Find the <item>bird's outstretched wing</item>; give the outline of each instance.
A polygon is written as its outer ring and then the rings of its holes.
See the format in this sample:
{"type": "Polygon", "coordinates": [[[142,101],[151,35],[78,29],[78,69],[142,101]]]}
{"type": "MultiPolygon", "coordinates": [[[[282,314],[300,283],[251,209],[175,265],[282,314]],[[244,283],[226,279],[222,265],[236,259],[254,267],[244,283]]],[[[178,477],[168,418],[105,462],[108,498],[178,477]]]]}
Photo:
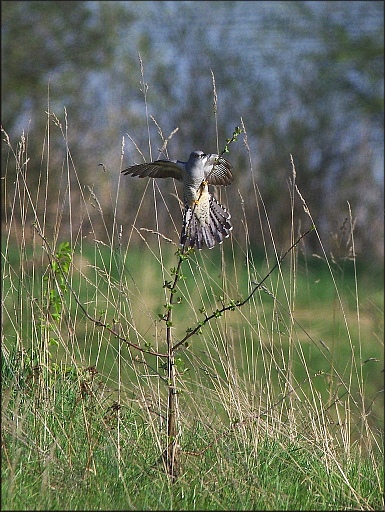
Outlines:
{"type": "Polygon", "coordinates": [[[134,177],[137,176],[141,178],[145,177],[158,178],[164,178],[171,177],[178,180],[182,181],[182,172],[181,168],[176,161],[158,160],[157,161],[135,165],[123,170],[122,173],[126,175],[130,174],[134,177]]]}
{"type": "Polygon", "coordinates": [[[205,178],[208,183],[214,185],[220,185],[225,186],[231,184],[234,178],[231,171],[232,164],[224,158],[215,154],[209,154],[207,162],[207,169],[205,172],[205,178]]]}

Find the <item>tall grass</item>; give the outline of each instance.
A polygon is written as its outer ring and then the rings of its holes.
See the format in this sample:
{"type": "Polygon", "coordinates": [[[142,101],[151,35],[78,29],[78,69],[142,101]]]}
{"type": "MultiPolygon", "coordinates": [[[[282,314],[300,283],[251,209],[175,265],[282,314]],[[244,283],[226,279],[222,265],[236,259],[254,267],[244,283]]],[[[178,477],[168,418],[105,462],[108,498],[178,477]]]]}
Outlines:
{"type": "Polygon", "coordinates": [[[9,155],[3,178],[2,289],[3,334],[2,353],[2,505],[4,509],[65,508],[294,509],[376,509],[383,506],[383,433],[380,359],[382,355],[382,287],[359,269],[354,249],[354,212],[348,212],[342,256],[327,255],[316,226],[308,236],[318,236],[319,257],[307,254],[306,237],[295,243],[313,224],[311,209],[297,187],[294,161],[290,181],[293,249],[285,256],[268,221],[268,210],[252,173],[252,162],[245,129],[244,150],[249,153],[252,188],[246,209],[243,196],[230,206],[234,222],[243,224],[243,239],[232,237],[211,251],[191,252],[183,262],[173,307],[172,336],[174,346],[199,325],[199,332],[180,345],[175,355],[178,425],[181,465],[178,479],[173,486],[162,469],[162,454],[167,444],[167,381],[165,316],[169,298],[167,285],[175,274],[181,217],[168,206],[169,199],[156,181],[141,182],[140,204],[133,212],[125,202],[119,173],[114,187],[102,167],[99,174],[104,187],[86,188],[79,177],[68,144],[68,121],[50,113],[40,163],[29,161],[26,137],[15,144],[2,132],[9,155]],[[58,185],[51,164],[50,130],[61,132],[65,154],[58,185]],[[249,223],[260,223],[263,254],[256,252],[256,241],[249,238],[249,223]],[[156,229],[142,229],[149,212],[142,205],[151,201],[156,229]],[[29,178],[29,170],[41,166],[37,186],[29,178]],[[296,220],[294,205],[302,202],[305,217],[296,220]],[[163,223],[159,216],[165,207],[171,222],[163,223]],[[205,321],[212,313],[221,312],[229,303],[235,306],[205,321]],[[118,221],[122,207],[128,220],[124,224],[118,221]],[[103,214],[109,201],[113,217],[103,214]]]}

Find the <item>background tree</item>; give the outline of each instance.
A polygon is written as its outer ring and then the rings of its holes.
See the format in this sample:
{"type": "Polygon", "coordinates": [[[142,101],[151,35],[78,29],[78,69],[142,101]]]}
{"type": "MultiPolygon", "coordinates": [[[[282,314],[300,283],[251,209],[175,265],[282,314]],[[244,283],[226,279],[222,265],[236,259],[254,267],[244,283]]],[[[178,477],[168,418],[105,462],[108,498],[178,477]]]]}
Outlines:
{"type": "MultiPolygon", "coordinates": [[[[171,158],[186,158],[192,149],[216,150],[216,141],[211,70],[215,75],[218,97],[218,130],[220,146],[243,117],[248,134],[254,175],[268,209],[270,221],[283,246],[287,245],[290,233],[288,180],[291,174],[290,153],[294,157],[300,189],[312,207],[312,212],[326,244],[330,232],[338,232],[347,214],[348,200],[356,220],[356,247],[363,256],[383,256],[383,230],[381,225],[383,170],[383,2],[208,2],[2,2],[3,127],[16,141],[23,129],[28,133],[29,175],[32,179],[40,173],[42,144],[46,122],[48,82],[50,90],[50,109],[63,118],[63,106],[68,111],[68,143],[81,180],[96,190],[106,216],[111,207],[107,182],[119,179],[121,137],[128,132],[149,159],[150,155],[143,91],[147,83],[148,113],[154,117],[166,137],[178,126],[178,131],[167,146],[171,158]],[[107,174],[98,167],[99,161],[105,163],[107,174]],[[141,77],[138,52],[145,71],[141,77]]],[[[252,178],[245,149],[240,144],[232,149],[231,159],[235,170],[235,184],[226,191],[233,208],[238,208],[240,192],[248,208],[252,178]]],[[[128,208],[122,207],[121,220],[130,226],[137,203],[137,191],[143,183],[133,181],[124,185],[128,208]]],[[[50,156],[58,165],[57,181],[65,153],[59,132],[53,125],[50,156]]],[[[155,124],[150,119],[151,153],[155,159],[162,144],[155,124]]],[[[141,159],[126,137],[125,165],[141,159]]],[[[260,228],[257,222],[252,228],[251,241],[257,248],[260,243],[260,228]]],[[[143,206],[143,224],[151,217],[150,206],[143,206]]],[[[167,231],[171,230],[166,212],[160,226],[167,231]]],[[[179,215],[177,201],[170,200],[171,211],[179,215]]],[[[234,227],[234,236],[242,236],[242,226],[234,227]]],[[[3,151],[3,168],[8,153],[3,151]]]]}

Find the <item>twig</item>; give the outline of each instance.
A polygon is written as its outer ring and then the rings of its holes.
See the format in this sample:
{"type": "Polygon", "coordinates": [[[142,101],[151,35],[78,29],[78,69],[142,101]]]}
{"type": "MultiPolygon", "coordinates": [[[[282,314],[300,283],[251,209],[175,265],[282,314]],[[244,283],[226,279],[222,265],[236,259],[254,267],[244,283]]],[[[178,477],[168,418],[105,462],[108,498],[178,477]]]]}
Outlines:
{"type": "Polygon", "coordinates": [[[251,292],[244,300],[240,301],[233,302],[228,305],[218,309],[209,316],[207,316],[193,329],[189,331],[183,339],[173,346],[173,350],[175,350],[180,346],[186,342],[189,338],[195,334],[209,321],[214,318],[218,318],[223,312],[236,309],[234,307],[241,307],[248,302],[257,290],[262,287],[263,284],[276,268],[281,264],[284,259],[298,243],[314,229],[313,225],[309,230],[302,234],[287,250],[282,257],[279,258],[275,264],[263,279],[261,282],[257,283],[251,292]]]}

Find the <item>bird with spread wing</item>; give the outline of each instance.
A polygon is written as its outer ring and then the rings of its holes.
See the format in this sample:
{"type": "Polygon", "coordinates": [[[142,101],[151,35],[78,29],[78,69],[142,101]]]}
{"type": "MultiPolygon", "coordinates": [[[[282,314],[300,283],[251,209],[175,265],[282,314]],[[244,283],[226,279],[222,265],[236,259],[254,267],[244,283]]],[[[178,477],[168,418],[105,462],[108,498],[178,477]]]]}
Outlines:
{"type": "Polygon", "coordinates": [[[176,160],[159,160],[132,166],[122,171],[122,174],[141,177],[162,178],[170,177],[182,182],[184,187],[184,202],[185,208],[183,226],[179,243],[184,247],[196,247],[201,250],[204,242],[210,250],[217,243],[221,244],[224,238],[228,237],[232,227],[230,220],[230,213],[215,198],[208,190],[208,184],[227,186],[233,181],[233,176],[231,171],[232,165],[224,158],[216,154],[206,154],[201,151],[192,151],[187,162],[176,160]]]}

